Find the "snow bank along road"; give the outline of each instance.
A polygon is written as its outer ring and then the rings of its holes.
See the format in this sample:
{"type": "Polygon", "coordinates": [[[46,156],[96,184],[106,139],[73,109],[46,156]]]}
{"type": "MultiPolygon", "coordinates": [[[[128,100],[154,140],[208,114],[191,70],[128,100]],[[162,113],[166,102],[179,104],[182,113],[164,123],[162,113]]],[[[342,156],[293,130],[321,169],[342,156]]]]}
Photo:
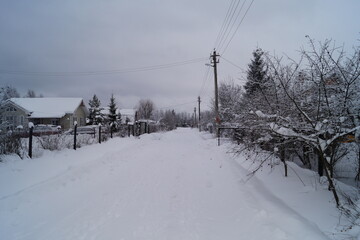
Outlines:
{"type": "Polygon", "coordinates": [[[181,240],[202,239],[206,240],[261,239],[328,239],[318,227],[287,206],[263,187],[260,182],[254,181],[245,184],[240,180],[247,172],[233,160],[224,148],[216,147],[216,142],[210,135],[189,129],[179,129],[173,132],[149,134],[138,139],[133,138],[113,139],[105,143],[82,148],[77,151],[67,150],[55,153],[51,151],[38,159],[8,162],[0,167],[0,239],[8,240],[19,239],[49,240],[82,239],[114,239],[181,240]]]}

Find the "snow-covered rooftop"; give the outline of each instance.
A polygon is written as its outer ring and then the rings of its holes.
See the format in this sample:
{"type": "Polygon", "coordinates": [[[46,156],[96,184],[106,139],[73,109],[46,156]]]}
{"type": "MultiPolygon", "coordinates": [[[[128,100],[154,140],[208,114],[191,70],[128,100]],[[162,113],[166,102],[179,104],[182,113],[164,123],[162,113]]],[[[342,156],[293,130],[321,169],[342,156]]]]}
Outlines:
{"type": "Polygon", "coordinates": [[[69,113],[73,113],[83,102],[83,98],[11,98],[10,101],[15,104],[27,111],[31,114],[29,118],[60,118],[69,113]]]}
{"type": "MultiPolygon", "coordinates": [[[[136,110],[132,109],[121,109],[117,108],[116,110],[116,114],[120,114],[119,113],[123,116],[135,116],[135,114],[136,110]]],[[[109,107],[101,107],[100,113],[101,112],[103,114],[109,114],[109,107]]]]}
{"type": "Polygon", "coordinates": [[[135,116],[135,114],[136,110],[134,109],[120,109],[120,111],[121,115],[126,116],[135,116]]]}

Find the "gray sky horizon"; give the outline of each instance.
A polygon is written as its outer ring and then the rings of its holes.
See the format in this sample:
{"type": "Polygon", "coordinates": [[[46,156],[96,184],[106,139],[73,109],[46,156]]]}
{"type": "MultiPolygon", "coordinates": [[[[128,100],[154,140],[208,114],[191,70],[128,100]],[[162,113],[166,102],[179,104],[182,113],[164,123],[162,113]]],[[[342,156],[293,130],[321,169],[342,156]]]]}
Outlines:
{"type": "MultiPolygon", "coordinates": [[[[105,107],[113,93],[120,108],[134,108],[140,99],[152,99],[158,109],[174,109],[178,112],[182,111],[193,112],[199,94],[202,99],[202,109],[209,109],[210,99],[213,95],[213,78],[204,81],[209,57],[231,1],[182,0],[120,1],[113,0],[47,1],[42,0],[24,1],[3,0],[0,4],[0,86],[10,85],[16,88],[23,97],[29,88],[46,97],[82,97],[87,102],[95,93],[105,107]],[[165,68],[148,71],[139,71],[125,72],[127,68],[140,68],[161,65],[165,68]],[[183,62],[195,59],[193,63],[167,68],[168,64],[183,62]]],[[[255,0],[225,52],[219,51],[223,57],[218,66],[219,82],[233,79],[235,83],[243,84],[245,76],[244,72],[252,57],[251,53],[257,47],[275,54],[286,54],[296,59],[298,50],[307,45],[306,34],[316,41],[332,39],[339,45],[345,45],[346,51],[351,51],[352,46],[359,45],[360,33],[359,22],[360,0],[306,0],[302,1],[284,0],[255,0]],[[230,60],[235,66],[225,60],[230,60]]],[[[241,18],[252,1],[240,1],[239,7],[244,3],[241,18]]],[[[236,29],[239,21],[234,25],[236,29]]]]}

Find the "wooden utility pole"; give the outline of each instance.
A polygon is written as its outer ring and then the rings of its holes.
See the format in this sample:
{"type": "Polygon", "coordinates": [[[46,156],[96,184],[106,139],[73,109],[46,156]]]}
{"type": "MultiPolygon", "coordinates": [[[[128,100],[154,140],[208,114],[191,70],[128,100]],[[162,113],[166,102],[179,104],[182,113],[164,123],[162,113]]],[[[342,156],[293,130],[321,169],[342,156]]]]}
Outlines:
{"type": "Polygon", "coordinates": [[[201,100],[199,95],[198,98],[198,127],[200,132],[201,130],[201,119],[200,110],[200,106],[201,100]]]}
{"type": "Polygon", "coordinates": [[[197,119],[196,111],[196,107],[194,107],[194,126],[195,128],[197,124],[196,117],[197,119]]]}
{"type": "Polygon", "coordinates": [[[219,133],[218,129],[220,122],[219,112],[218,95],[218,91],[217,74],[217,63],[219,63],[219,60],[216,58],[219,56],[221,56],[216,53],[216,50],[214,50],[213,54],[210,56],[211,58],[212,67],[214,68],[214,76],[215,94],[215,107],[216,129],[217,127],[216,131],[218,136],[216,137],[219,137],[219,133]]]}
{"type": "Polygon", "coordinates": [[[219,117],[218,100],[218,91],[217,74],[217,63],[219,63],[219,60],[217,60],[218,54],[216,54],[216,50],[214,50],[213,54],[211,56],[212,59],[211,62],[214,69],[214,76],[215,94],[215,106],[216,120],[218,123],[219,119],[218,119],[219,117]]]}

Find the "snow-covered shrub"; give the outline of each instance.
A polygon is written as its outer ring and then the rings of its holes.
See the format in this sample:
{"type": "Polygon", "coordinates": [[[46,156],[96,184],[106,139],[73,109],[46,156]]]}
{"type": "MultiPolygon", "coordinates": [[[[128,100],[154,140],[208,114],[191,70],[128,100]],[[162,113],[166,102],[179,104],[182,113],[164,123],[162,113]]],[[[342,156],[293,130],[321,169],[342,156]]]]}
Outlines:
{"type": "MultiPolygon", "coordinates": [[[[78,135],[77,138],[77,147],[79,148],[84,146],[93,144],[98,142],[98,139],[94,138],[92,135],[86,134],[82,134],[84,135],[78,135]]],[[[72,146],[71,144],[71,147],[69,147],[67,148],[72,148],[72,146]]],[[[70,143],[72,144],[73,144],[74,143],[70,143]]]]}
{"type": "MultiPolygon", "coordinates": [[[[43,136],[36,138],[41,149],[53,151],[55,150],[59,150],[66,149],[66,148],[71,149],[73,148],[74,140],[74,136],[72,135],[63,134],[61,135],[53,135],[43,136]]],[[[94,136],[90,134],[80,134],[82,135],[77,135],[76,142],[77,149],[84,146],[93,144],[98,142],[98,138],[94,138],[94,136]]],[[[102,135],[102,141],[105,141],[107,138],[106,134],[102,135]]]]}
{"type": "Polygon", "coordinates": [[[61,150],[68,146],[68,136],[66,135],[45,135],[47,136],[42,136],[37,138],[38,141],[42,149],[47,150],[53,151],[56,150],[61,150]]]}
{"type": "Polygon", "coordinates": [[[21,142],[21,138],[18,136],[14,134],[3,134],[5,135],[0,135],[0,160],[1,162],[1,157],[2,155],[11,154],[15,154],[19,156],[21,158],[23,158],[24,154],[24,153],[21,142]]]}

